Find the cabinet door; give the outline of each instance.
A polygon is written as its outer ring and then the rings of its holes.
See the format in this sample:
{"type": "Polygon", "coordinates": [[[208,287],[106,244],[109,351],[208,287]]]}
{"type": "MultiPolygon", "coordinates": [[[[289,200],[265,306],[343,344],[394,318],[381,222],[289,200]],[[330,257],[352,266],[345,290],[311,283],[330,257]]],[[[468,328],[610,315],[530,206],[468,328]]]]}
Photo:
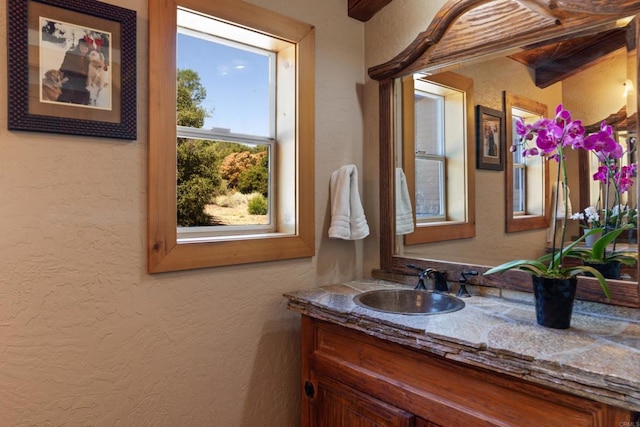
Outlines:
{"type": "Polygon", "coordinates": [[[427,420],[425,420],[421,418],[416,418],[416,421],[415,426],[418,427],[441,427],[440,425],[433,423],[427,420]]]}
{"type": "Polygon", "coordinates": [[[390,405],[327,377],[319,375],[316,379],[316,395],[311,401],[311,425],[317,427],[415,427],[415,418],[412,414],[390,405]]]}

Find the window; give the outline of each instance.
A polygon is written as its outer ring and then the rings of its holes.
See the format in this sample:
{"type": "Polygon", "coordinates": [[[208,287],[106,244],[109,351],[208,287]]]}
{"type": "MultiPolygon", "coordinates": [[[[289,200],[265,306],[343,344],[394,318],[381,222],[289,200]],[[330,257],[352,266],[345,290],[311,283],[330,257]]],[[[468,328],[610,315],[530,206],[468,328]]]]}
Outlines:
{"type": "MultiPolygon", "coordinates": [[[[527,168],[526,166],[527,158],[522,155],[522,150],[518,150],[513,153],[513,202],[512,207],[514,216],[526,215],[526,176],[527,168]]],[[[517,115],[515,111],[512,120],[512,129],[515,128],[515,121],[522,117],[517,115]]],[[[518,143],[516,134],[516,139],[511,141],[512,145],[518,143]]]]}
{"type": "Polygon", "coordinates": [[[446,190],[445,186],[446,164],[444,129],[444,116],[445,96],[425,91],[430,89],[437,93],[437,86],[418,81],[415,85],[415,110],[414,114],[415,132],[415,208],[416,222],[420,224],[436,220],[444,220],[446,216],[446,190]],[[418,89],[420,87],[425,90],[418,89]]]}
{"type": "Polygon", "coordinates": [[[192,0],[178,0],[178,6],[149,6],[150,35],[149,116],[149,136],[148,271],[153,272],[170,271],[310,256],[314,255],[314,170],[313,166],[314,112],[314,30],[311,26],[244,2],[227,0],[203,3],[192,0]],[[195,209],[192,217],[186,214],[178,199],[182,197],[213,207],[211,187],[217,185],[218,193],[226,193],[237,174],[215,180],[215,175],[221,173],[223,160],[228,160],[230,166],[244,165],[242,172],[252,168],[259,172],[248,186],[264,196],[264,214],[251,219],[248,224],[231,217],[222,221],[211,221],[203,209],[195,209]],[[193,173],[187,166],[195,151],[204,159],[197,167],[210,173],[211,182],[191,188],[184,176],[193,173]],[[200,114],[189,116],[189,111],[179,106],[184,99],[191,100],[200,114]],[[192,91],[193,87],[215,93],[211,97],[192,91]],[[236,105],[223,104],[224,99],[232,99],[236,105]],[[227,60],[228,69],[224,65],[215,60],[227,60]],[[225,86],[216,85],[226,77],[225,86]]]}
{"type": "MultiPolygon", "coordinates": [[[[228,24],[186,9],[178,8],[177,71],[177,91],[178,117],[177,121],[178,169],[177,207],[178,211],[178,240],[187,242],[193,239],[211,239],[276,232],[276,212],[294,206],[293,199],[279,204],[274,197],[277,181],[272,165],[277,164],[276,108],[280,105],[294,105],[295,90],[291,89],[276,97],[276,65],[278,57],[276,52],[256,46],[251,33],[235,35],[241,42],[222,38],[234,31],[228,24]]],[[[293,49],[293,44],[277,40],[280,52],[293,49]]],[[[287,79],[286,84],[292,85],[294,79],[287,79]]],[[[294,123],[286,123],[287,127],[294,127],[294,123]]],[[[284,232],[282,225],[278,231],[284,232]]]]}
{"type": "Polygon", "coordinates": [[[473,147],[468,142],[474,120],[473,107],[473,80],[448,72],[430,76],[419,75],[402,78],[403,101],[401,110],[403,147],[402,164],[407,180],[407,185],[415,212],[415,232],[405,235],[405,244],[416,244],[471,237],[475,236],[475,224],[473,171],[474,159],[473,147]]]}
{"type": "MultiPolygon", "coordinates": [[[[544,228],[548,226],[548,220],[546,215],[549,185],[548,164],[542,156],[522,157],[522,150],[517,150],[510,155],[506,155],[506,169],[505,173],[506,191],[506,232],[512,232],[544,228]]],[[[532,123],[543,117],[546,117],[547,109],[545,105],[532,100],[505,92],[506,124],[507,140],[514,144],[519,143],[519,138],[515,131],[516,127],[516,121],[522,119],[527,123],[532,123]]]]}
{"type": "MultiPolygon", "coordinates": [[[[540,156],[528,157],[523,156],[522,150],[517,150],[512,153],[513,159],[513,213],[514,217],[534,216],[545,216],[545,187],[544,183],[545,175],[545,166],[546,162],[544,158],[540,156]]],[[[511,107],[511,111],[512,115],[511,120],[512,129],[515,129],[516,121],[522,120],[527,124],[533,123],[542,117],[538,115],[515,107],[511,107]]],[[[519,144],[519,136],[512,132],[511,144],[519,144]]]]}

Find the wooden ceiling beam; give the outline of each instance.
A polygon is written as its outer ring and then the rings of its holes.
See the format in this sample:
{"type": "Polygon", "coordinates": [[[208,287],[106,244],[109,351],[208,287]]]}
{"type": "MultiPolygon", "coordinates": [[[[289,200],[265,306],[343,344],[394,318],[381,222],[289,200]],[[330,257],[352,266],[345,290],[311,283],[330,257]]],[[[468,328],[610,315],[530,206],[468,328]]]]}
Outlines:
{"type": "Polygon", "coordinates": [[[535,73],[536,87],[545,88],[555,83],[563,80],[600,61],[607,55],[627,45],[625,31],[613,31],[603,35],[594,37],[591,41],[582,43],[567,50],[566,54],[543,63],[539,63],[535,65],[535,73]]]}
{"type": "Polygon", "coordinates": [[[363,22],[365,22],[372,18],[375,14],[392,1],[393,0],[348,0],[348,16],[363,22]]]}

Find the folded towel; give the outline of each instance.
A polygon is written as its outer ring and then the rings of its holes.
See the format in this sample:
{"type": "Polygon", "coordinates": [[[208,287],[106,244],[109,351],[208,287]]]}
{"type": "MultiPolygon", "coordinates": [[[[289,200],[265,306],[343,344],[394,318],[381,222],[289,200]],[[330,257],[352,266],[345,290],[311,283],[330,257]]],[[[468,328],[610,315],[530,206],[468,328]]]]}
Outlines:
{"type": "Polygon", "coordinates": [[[570,189],[563,184],[562,181],[558,187],[554,182],[552,189],[551,208],[551,218],[554,219],[554,212],[556,219],[563,219],[572,215],[572,209],[571,202],[569,197],[570,193],[570,189]],[[567,201],[566,212],[564,201],[565,194],[564,193],[566,191],[567,201]],[[556,204],[556,199],[557,201],[557,207],[556,204]]]}
{"type": "Polygon", "coordinates": [[[406,177],[402,169],[403,168],[396,168],[395,175],[395,205],[396,227],[395,234],[402,235],[412,233],[414,230],[414,221],[411,202],[407,186],[406,177]]]}
{"type": "Polygon", "coordinates": [[[357,170],[355,165],[345,165],[332,173],[330,181],[331,201],[331,224],[328,233],[330,238],[338,238],[346,240],[356,240],[364,238],[369,235],[369,229],[361,202],[358,189],[358,179],[357,170]]]}
{"type": "Polygon", "coordinates": [[[570,193],[570,189],[561,182],[558,187],[555,182],[552,187],[551,202],[551,207],[550,216],[551,214],[550,226],[547,230],[547,243],[553,243],[553,241],[558,225],[556,220],[560,220],[572,215],[572,205],[569,197],[570,193]],[[564,203],[565,191],[566,189],[567,201],[566,211],[564,203]],[[556,207],[556,195],[558,203],[556,207]]]}

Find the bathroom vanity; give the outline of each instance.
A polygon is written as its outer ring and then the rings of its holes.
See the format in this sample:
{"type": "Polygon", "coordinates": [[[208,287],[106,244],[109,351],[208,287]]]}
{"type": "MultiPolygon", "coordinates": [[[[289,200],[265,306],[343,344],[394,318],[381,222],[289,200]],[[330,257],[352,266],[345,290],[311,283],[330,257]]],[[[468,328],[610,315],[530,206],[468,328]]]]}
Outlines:
{"type": "MultiPolygon", "coordinates": [[[[432,20],[407,47],[390,60],[367,69],[369,77],[378,82],[378,124],[380,211],[380,265],[374,276],[389,279],[414,274],[408,264],[434,269],[454,279],[467,270],[478,271],[477,287],[461,310],[433,315],[391,314],[356,305],[353,297],[367,291],[402,286],[385,280],[358,281],[286,294],[290,309],[302,314],[301,426],[565,426],[640,427],[640,309],[640,291],[637,280],[609,281],[612,305],[600,304],[604,297],[597,281],[581,277],[570,330],[547,329],[536,324],[530,276],[514,271],[485,277],[481,274],[504,259],[535,259],[542,254],[551,215],[549,174],[545,173],[536,190],[544,211],[518,216],[511,203],[519,190],[513,183],[513,165],[508,154],[504,167],[476,173],[476,123],[475,107],[484,106],[513,115],[514,100],[528,100],[520,104],[557,105],[557,94],[544,99],[539,91],[559,82],[540,78],[546,68],[524,61],[519,73],[495,77],[496,71],[514,69],[511,55],[543,47],[554,53],[585,41],[601,43],[609,30],[619,30],[620,39],[607,52],[624,49],[624,69],[638,71],[636,20],[640,4],[632,1],[566,0],[447,0],[432,20]],[[416,207],[416,180],[421,180],[414,168],[422,149],[416,146],[416,128],[429,126],[440,110],[415,118],[416,81],[424,93],[450,99],[450,105],[466,105],[432,134],[453,134],[445,144],[449,181],[441,177],[430,181],[450,184],[438,188],[451,212],[422,220],[411,233],[398,226],[397,198],[397,185],[407,180],[410,205],[416,207]],[[482,70],[477,76],[464,68],[470,64],[482,70]],[[481,67],[481,60],[499,61],[481,67]]],[[[589,160],[584,156],[577,159],[574,174],[581,211],[591,198],[588,176],[589,160]]],[[[564,62],[560,75],[569,76],[585,65],[587,51],[601,51],[594,48],[581,48],[578,55],[564,62]]],[[[627,98],[629,114],[640,110],[637,98],[627,98]]],[[[388,24],[400,33],[405,30],[391,13],[388,24]]],[[[624,129],[630,135],[638,135],[636,118],[624,129]]],[[[578,84],[581,99],[593,101],[591,94],[578,84]]],[[[427,160],[443,158],[440,152],[427,160]]]]}
{"type": "Polygon", "coordinates": [[[352,299],[360,293],[377,289],[392,289],[402,285],[380,280],[363,280],[286,294],[289,309],[301,313],[302,330],[301,426],[459,426],[635,426],[640,420],[640,316],[638,310],[577,301],[571,327],[567,330],[546,329],[537,325],[531,295],[502,290],[490,290],[491,295],[466,297],[464,309],[455,312],[432,315],[407,315],[386,313],[357,306],[352,299]]]}

